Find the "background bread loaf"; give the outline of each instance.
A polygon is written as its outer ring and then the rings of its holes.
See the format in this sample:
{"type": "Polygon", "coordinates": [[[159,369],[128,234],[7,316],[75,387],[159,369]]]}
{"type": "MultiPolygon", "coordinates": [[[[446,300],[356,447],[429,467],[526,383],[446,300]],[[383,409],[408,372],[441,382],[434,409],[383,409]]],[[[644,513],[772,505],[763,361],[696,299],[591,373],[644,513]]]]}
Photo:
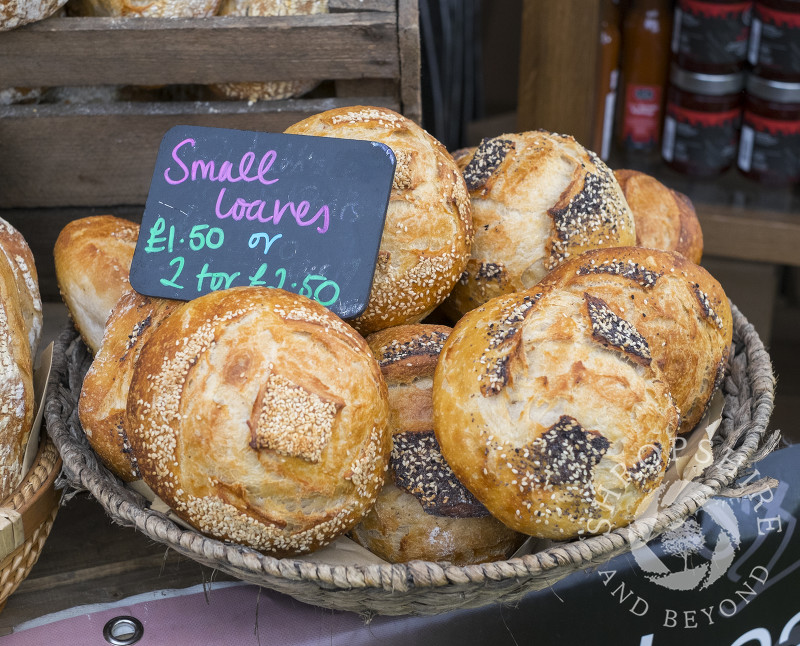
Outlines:
{"type": "Polygon", "coordinates": [[[661,482],[668,462],[679,417],[668,389],[644,339],[634,327],[616,315],[601,299],[564,290],[544,289],[497,297],[462,317],[446,341],[435,373],[433,391],[435,431],[442,453],[460,480],[494,515],[511,528],[537,537],[561,540],[603,531],[629,523],[641,510],[661,482]]]}
{"type": "Polygon", "coordinates": [[[402,324],[419,322],[445,299],[465,267],[473,235],[469,203],[463,178],[453,160],[441,144],[412,121],[388,109],[372,107],[357,106],[331,110],[315,115],[289,127],[285,132],[293,134],[372,140],[389,145],[397,160],[394,179],[367,309],[350,323],[363,334],[402,324]]]}
{"type": "Polygon", "coordinates": [[[127,406],[127,432],[143,479],[178,515],[204,533],[280,556],[306,553],[326,544],[353,527],[372,504],[383,484],[390,451],[387,392],[377,364],[364,340],[350,327],[326,309],[309,299],[280,290],[260,287],[237,287],[205,295],[180,305],[158,327],[142,347],[131,382],[127,406]]]}
{"type": "Polygon", "coordinates": [[[453,319],[496,296],[530,288],[565,259],[595,247],[632,245],[636,242],[633,215],[612,172],[594,153],[585,149],[571,137],[539,130],[498,136],[484,141],[472,152],[457,151],[470,196],[475,236],[469,262],[444,307],[453,319]]]}
{"type": "Polygon", "coordinates": [[[6,0],[0,4],[0,31],[9,30],[30,23],[42,20],[54,14],[65,4],[67,0],[6,0]]]}
{"type": "Polygon", "coordinates": [[[175,18],[182,17],[208,17],[213,15],[218,9],[221,0],[69,0],[67,8],[70,15],[81,16],[111,16],[134,17],[175,18]]]}
{"type": "Polygon", "coordinates": [[[625,197],[634,215],[636,234],[636,246],[677,252],[696,264],[701,262],[703,247],[703,239],[701,227],[691,200],[683,194],[668,187],[653,177],[639,171],[623,169],[614,171],[615,176],[619,182],[625,197]]]}
{"type": "Polygon", "coordinates": [[[96,353],[101,343],[105,324],[113,308],[129,286],[130,267],[138,236],[139,224],[109,215],[100,215],[73,220],[62,229],[55,243],[54,254],[56,276],[60,292],[76,328],[91,351],[96,353]]]}
{"type": "Polygon", "coordinates": [[[395,563],[418,559],[437,562],[446,562],[461,566],[507,558],[522,542],[523,536],[506,527],[491,515],[458,480],[442,456],[433,431],[432,382],[439,352],[450,331],[449,327],[417,324],[390,328],[370,335],[367,340],[380,365],[389,393],[390,423],[393,439],[389,476],[374,506],[350,533],[356,541],[382,558],[395,563]]]}
{"type": "MultiPolygon", "coordinates": [[[[308,15],[328,12],[328,0],[223,0],[217,14],[223,16],[269,16],[308,15]]],[[[317,85],[319,81],[284,80],[280,81],[217,84],[210,86],[213,91],[228,98],[253,102],[261,100],[278,100],[299,96],[308,92],[317,85]]]]}

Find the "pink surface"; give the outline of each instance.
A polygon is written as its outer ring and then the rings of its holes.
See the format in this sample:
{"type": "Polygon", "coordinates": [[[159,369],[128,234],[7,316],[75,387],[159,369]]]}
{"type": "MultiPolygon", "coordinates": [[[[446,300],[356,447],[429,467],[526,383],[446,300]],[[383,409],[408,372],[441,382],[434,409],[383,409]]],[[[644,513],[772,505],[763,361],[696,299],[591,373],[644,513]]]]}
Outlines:
{"type": "Polygon", "coordinates": [[[153,646],[190,644],[194,646],[219,645],[252,646],[311,644],[329,645],[350,632],[369,630],[357,614],[335,612],[300,603],[286,596],[251,585],[216,583],[204,592],[200,585],[185,591],[163,591],[100,606],[87,606],[47,617],[17,628],[19,632],[0,638],[1,646],[38,646],[49,645],[74,646],[107,646],[102,632],[106,622],[118,616],[128,615],[138,618],[144,626],[144,634],[135,646],[153,646]]]}

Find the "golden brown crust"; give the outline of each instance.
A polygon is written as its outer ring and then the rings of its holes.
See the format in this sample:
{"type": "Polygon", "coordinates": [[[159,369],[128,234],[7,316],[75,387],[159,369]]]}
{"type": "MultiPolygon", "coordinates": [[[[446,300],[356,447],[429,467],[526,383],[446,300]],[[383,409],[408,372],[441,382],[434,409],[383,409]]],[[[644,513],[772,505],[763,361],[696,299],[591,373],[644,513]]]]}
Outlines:
{"type": "Polygon", "coordinates": [[[395,154],[397,164],[371,291],[366,310],[350,323],[363,334],[398,325],[420,321],[445,299],[464,269],[473,236],[469,202],[464,181],[454,161],[442,145],[411,120],[385,108],[356,106],[331,110],[311,117],[288,128],[286,133],[372,140],[387,144],[395,154]]]}
{"type": "Polygon", "coordinates": [[[22,463],[33,420],[34,405],[32,360],[18,287],[13,269],[4,254],[0,253],[0,498],[4,498],[12,492],[22,476],[22,463]]]}
{"type": "Polygon", "coordinates": [[[106,321],[116,303],[129,286],[130,267],[138,236],[139,224],[110,215],[101,215],[73,220],[65,226],[58,236],[54,250],[56,276],[61,295],[77,329],[91,351],[96,353],[100,345],[106,321]]]}
{"type": "Polygon", "coordinates": [[[612,173],[596,155],[580,146],[573,138],[540,130],[499,136],[482,142],[476,149],[459,154],[458,164],[464,174],[471,200],[475,238],[467,267],[446,303],[446,308],[454,319],[496,296],[530,288],[564,259],[595,247],[635,244],[633,216],[612,173]]]}
{"type": "Polygon", "coordinates": [[[367,341],[380,366],[388,388],[393,445],[390,466],[390,478],[379,495],[375,505],[351,532],[351,536],[363,546],[390,562],[404,562],[417,559],[465,565],[506,558],[522,541],[522,537],[495,519],[457,479],[443,458],[433,431],[432,380],[440,351],[451,330],[447,326],[415,324],[394,327],[369,335],[367,341]]]}
{"type": "Polygon", "coordinates": [[[213,16],[219,8],[220,0],[71,0],[68,8],[70,15],[81,16],[107,16],[138,17],[175,18],[208,17],[213,16]]]}
{"type": "Polygon", "coordinates": [[[42,20],[54,14],[65,4],[67,0],[5,0],[0,6],[0,31],[9,30],[30,23],[42,20]]]}
{"type": "Polygon", "coordinates": [[[125,417],[127,397],[134,368],[144,343],[163,320],[179,305],[179,301],[146,297],[129,288],[118,301],[109,317],[99,349],[84,379],[79,401],[79,418],[89,443],[107,467],[124,481],[131,481],[139,478],[138,468],[132,456],[125,426],[125,417]]]}
{"type": "Polygon", "coordinates": [[[543,289],[497,297],[461,318],[445,344],[434,378],[434,426],[443,454],[460,480],[503,523],[519,531],[544,538],[565,539],[589,533],[598,533],[630,522],[663,479],[679,417],[655,361],[630,359],[631,352],[646,358],[646,344],[636,329],[598,303],[592,311],[589,298],[567,290],[543,289]]]}
{"type": "Polygon", "coordinates": [[[18,289],[23,318],[27,332],[31,357],[36,358],[42,330],[42,305],[39,290],[37,272],[33,254],[22,234],[6,221],[0,217],[0,249],[4,254],[13,272],[18,289]]]}
{"type": "Polygon", "coordinates": [[[724,375],[732,337],[732,317],[729,302],[720,284],[704,269],[694,264],[678,253],[632,247],[626,248],[594,250],[571,260],[549,274],[539,285],[582,294],[587,292],[604,300],[620,316],[634,325],[648,341],[653,358],[661,370],[681,413],[680,432],[689,432],[701,418],[724,375]]]}
{"type": "Polygon", "coordinates": [[[703,250],[703,239],[701,227],[691,200],[683,194],[668,187],[653,177],[635,170],[621,169],[614,172],[634,216],[636,231],[636,246],[677,252],[696,264],[700,263],[703,250]]]}
{"type": "Polygon", "coordinates": [[[150,335],[136,363],[127,401],[127,431],[143,480],[182,518],[204,533],[280,556],[306,553],[326,544],[351,528],[373,503],[384,480],[390,449],[387,392],[377,364],[362,337],[328,310],[306,298],[277,289],[241,287],[211,293],[181,305],[150,335]]]}

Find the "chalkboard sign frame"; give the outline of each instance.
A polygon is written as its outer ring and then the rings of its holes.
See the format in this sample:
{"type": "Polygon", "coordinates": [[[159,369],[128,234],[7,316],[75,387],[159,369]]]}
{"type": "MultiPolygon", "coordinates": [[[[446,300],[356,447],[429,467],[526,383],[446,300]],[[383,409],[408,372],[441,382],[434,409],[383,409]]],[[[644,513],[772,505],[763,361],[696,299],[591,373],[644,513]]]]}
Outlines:
{"type": "Polygon", "coordinates": [[[130,272],[131,286],[144,295],[188,301],[215,290],[244,285],[278,287],[313,298],[344,319],[353,318],[364,312],[370,292],[393,181],[396,160],[391,148],[381,142],[192,126],[174,126],[164,135],[159,149],[130,272]]]}

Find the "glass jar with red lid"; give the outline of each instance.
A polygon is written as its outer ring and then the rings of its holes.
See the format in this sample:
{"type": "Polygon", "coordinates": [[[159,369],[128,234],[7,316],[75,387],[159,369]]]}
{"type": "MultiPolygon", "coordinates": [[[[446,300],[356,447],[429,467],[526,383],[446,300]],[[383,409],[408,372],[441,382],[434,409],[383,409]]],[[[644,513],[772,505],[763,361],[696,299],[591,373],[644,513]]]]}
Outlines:
{"type": "Polygon", "coordinates": [[[737,167],[748,177],[766,185],[775,186],[785,186],[800,183],[800,84],[773,80],[751,75],[747,80],[746,95],[737,167]]]}
{"type": "Polygon", "coordinates": [[[747,61],[749,36],[754,0],[677,0],[674,17],[671,47],[673,58],[680,68],[701,73],[720,74],[737,72],[743,69],[747,61]]]}
{"type": "Polygon", "coordinates": [[[736,158],[743,99],[744,74],[740,72],[720,75],[705,74],[684,70],[674,65],[671,69],[663,136],[662,157],[666,164],[679,172],[692,176],[705,177],[718,175],[732,166],[736,158]]]}
{"type": "Polygon", "coordinates": [[[792,82],[800,82],[800,0],[756,0],[751,28],[748,59],[756,75],[760,77],[792,82]]]}

